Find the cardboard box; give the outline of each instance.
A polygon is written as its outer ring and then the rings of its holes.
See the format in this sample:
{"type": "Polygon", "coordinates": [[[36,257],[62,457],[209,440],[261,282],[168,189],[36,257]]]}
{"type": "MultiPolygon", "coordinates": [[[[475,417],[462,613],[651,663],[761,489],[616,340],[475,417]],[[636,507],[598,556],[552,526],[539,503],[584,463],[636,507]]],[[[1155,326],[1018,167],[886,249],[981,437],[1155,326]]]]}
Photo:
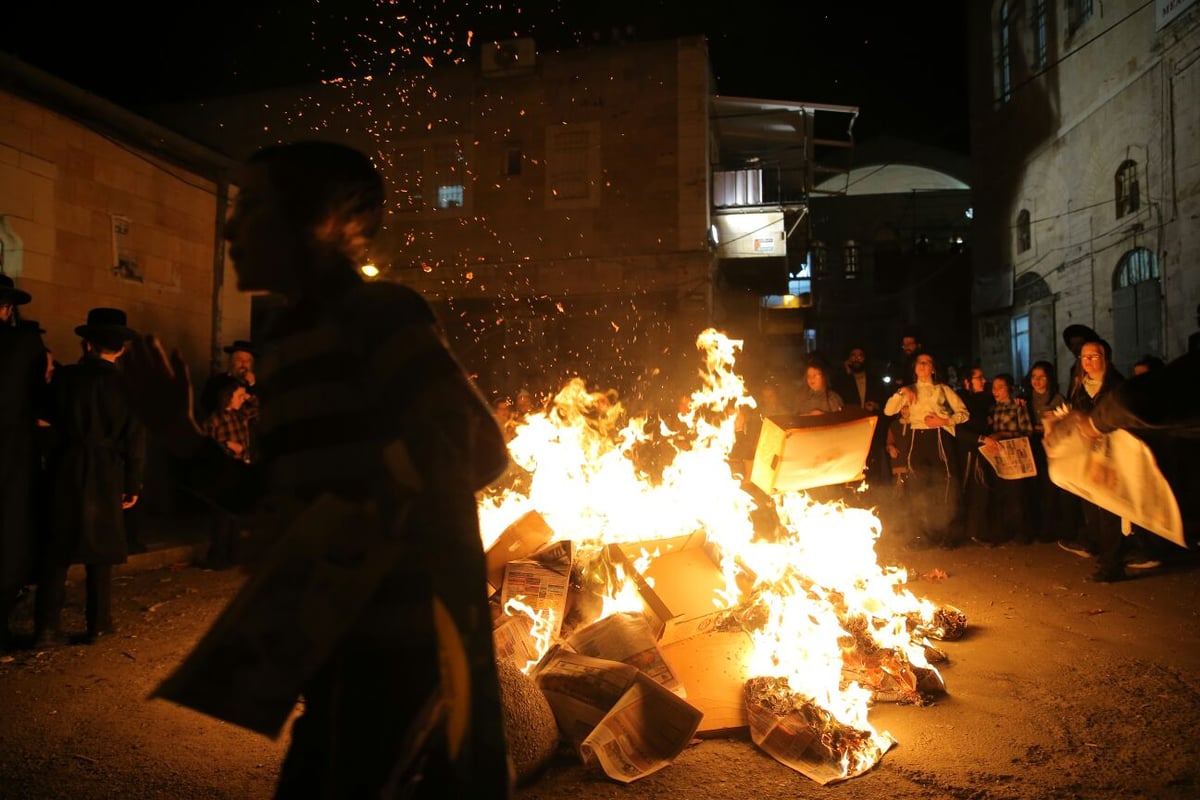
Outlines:
{"type": "Polygon", "coordinates": [[[622,564],[626,573],[635,583],[642,599],[647,618],[660,643],[665,644],[704,632],[712,626],[720,609],[717,604],[727,584],[720,568],[716,545],[709,542],[702,532],[686,536],[646,542],[609,545],[609,556],[613,563],[622,564]],[[649,553],[659,552],[643,572],[635,567],[643,549],[649,553]]]}
{"type": "Polygon", "coordinates": [[[697,734],[711,734],[747,727],[748,721],[744,686],[750,676],[746,666],[753,652],[753,639],[744,631],[711,631],[665,645],[661,649],[664,658],[687,692],[687,701],[704,713],[697,734]]]}
{"type": "Polygon", "coordinates": [[[840,484],[858,480],[864,476],[865,465],[878,417],[872,413],[855,408],[831,414],[804,416],[784,415],[767,417],[763,421],[751,473],[751,482],[768,494],[840,484]]]}
{"type": "Polygon", "coordinates": [[[538,512],[530,511],[523,515],[507,527],[487,550],[485,554],[489,595],[499,590],[504,580],[505,566],[511,561],[523,559],[533,554],[550,542],[554,535],[553,531],[538,512]]]}

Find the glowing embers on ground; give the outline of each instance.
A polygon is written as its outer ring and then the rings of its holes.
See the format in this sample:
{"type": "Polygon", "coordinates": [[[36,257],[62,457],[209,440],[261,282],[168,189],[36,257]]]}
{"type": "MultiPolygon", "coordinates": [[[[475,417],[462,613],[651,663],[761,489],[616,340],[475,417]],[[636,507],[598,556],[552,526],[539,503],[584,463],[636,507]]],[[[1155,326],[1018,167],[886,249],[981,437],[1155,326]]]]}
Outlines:
{"type": "Polygon", "coordinates": [[[874,729],[868,719],[870,703],[882,700],[917,703],[945,688],[932,660],[944,658],[928,638],[956,638],[966,623],[960,613],[917,598],[907,588],[904,568],[880,566],[875,551],[881,523],[870,510],[814,503],[802,493],[752,496],[732,474],[729,462],[739,410],[755,406],[733,366],[741,344],[709,329],[696,342],[705,358],[698,388],[675,418],[635,419],[624,426],[621,406],[577,380],[564,387],[547,411],[527,418],[510,445],[515,473],[479,503],[485,547],[504,535],[507,548],[514,520],[536,518],[539,541],[530,540],[521,557],[549,539],[557,543],[548,580],[521,596],[507,586],[508,612],[533,621],[523,665],[529,672],[545,652],[600,619],[619,612],[644,612],[669,664],[675,660],[684,696],[712,698],[718,692],[688,687],[688,658],[711,659],[717,638],[731,633],[741,707],[732,719],[749,727],[754,741],[778,760],[823,783],[855,776],[872,767],[895,740],[874,729]]]}

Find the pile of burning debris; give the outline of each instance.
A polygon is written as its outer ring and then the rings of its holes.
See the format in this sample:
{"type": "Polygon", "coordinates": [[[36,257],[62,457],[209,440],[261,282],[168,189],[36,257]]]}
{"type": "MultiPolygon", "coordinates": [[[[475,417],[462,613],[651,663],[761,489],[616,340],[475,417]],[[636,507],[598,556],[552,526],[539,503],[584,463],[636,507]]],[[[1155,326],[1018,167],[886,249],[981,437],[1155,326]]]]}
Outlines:
{"type": "Polygon", "coordinates": [[[540,690],[562,735],[584,761],[625,783],[668,765],[695,736],[748,729],[754,742],[774,758],[822,784],[857,776],[875,765],[896,740],[871,726],[866,713],[873,702],[924,703],[946,690],[935,664],[947,657],[931,640],[956,640],[967,627],[963,613],[916,597],[906,587],[906,570],[879,566],[874,549],[881,525],[869,510],[815,502],[788,483],[788,462],[801,452],[807,486],[822,469],[836,481],[842,464],[860,462],[863,419],[828,420],[795,438],[785,422],[763,425],[751,485],[734,475],[729,461],[739,420],[754,404],[732,366],[740,344],[710,329],[697,342],[707,362],[687,410],[653,430],[643,419],[617,429],[622,409],[587,392],[582,380],[569,383],[546,412],[527,418],[510,445],[516,476],[485,494],[480,503],[498,659],[528,676],[540,690]],[[670,442],[673,456],[651,474],[637,459],[638,448],[670,442]]]}

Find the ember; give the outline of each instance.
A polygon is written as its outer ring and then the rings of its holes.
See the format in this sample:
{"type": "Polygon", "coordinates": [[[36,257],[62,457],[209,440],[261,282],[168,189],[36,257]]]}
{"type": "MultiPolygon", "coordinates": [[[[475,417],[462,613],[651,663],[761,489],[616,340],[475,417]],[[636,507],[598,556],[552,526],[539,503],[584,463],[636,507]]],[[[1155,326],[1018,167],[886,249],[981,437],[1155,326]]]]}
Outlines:
{"type": "MultiPolygon", "coordinates": [[[[696,342],[705,358],[700,387],[676,417],[653,426],[644,418],[623,423],[623,408],[576,379],[563,388],[548,411],[526,418],[510,445],[515,473],[482,498],[479,509],[496,607],[497,650],[539,681],[565,734],[586,761],[597,761],[614,780],[631,781],[666,765],[695,734],[748,727],[755,743],[775,758],[822,784],[856,776],[875,765],[895,740],[873,728],[866,715],[872,702],[923,703],[946,689],[934,664],[947,658],[928,639],[958,639],[967,621],[959,609],[937,607],[909,592],[904,568],[879,566],[875,550],[880,520],[867,510],[814,502],[802,491],[778,491],[779,476],[804,474],[808,486],[821,485],[810,464],[801,471],[770,470],[771,485],[751,495],[729,469],[738,409],[754,406],[733,366],[741,344],[709,329],[696,342]],[[646,467],[647,452],[655,453],[653,470],[646,467]]],[[[863,441],[863,426],[853,419],[839,435],[831,424],[787,444],[788,452],[803,451],[804,441],[821,442],[822,456],[842,434],[863,441]]],[[[839,453],[826,484],[846,481],[847,459],[839,453]]],[[[773,431],[780,442],[793,432],[773,431]]]]}

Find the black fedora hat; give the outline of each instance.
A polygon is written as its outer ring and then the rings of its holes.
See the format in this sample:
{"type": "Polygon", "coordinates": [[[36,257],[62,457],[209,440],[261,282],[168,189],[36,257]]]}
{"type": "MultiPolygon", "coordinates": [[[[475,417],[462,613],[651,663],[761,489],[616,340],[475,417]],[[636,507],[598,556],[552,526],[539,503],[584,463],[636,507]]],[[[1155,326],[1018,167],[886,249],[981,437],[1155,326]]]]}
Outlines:
{"type": "Polygon", "coordinates": [[[1071,324],[1062,330],[1062,338],[1065,345],[1070,345],[1071,339],[1076,338],[1081,338],[1085,341],[1094,341],[1099,338],[1097,333],[1091,328],[1081,324],[1071,324]]]}
{"type": "Polygon", "coordinates": [[[86,340],[95,337],[102,337],[105,342],[110,342],[118,340],[125,341],[135,338],[138,333],[126,326],[126,315],[124,311],[115,308],[100,307],[91,309],[88,313],[86,324],[75,328],[75,333],[86,340]]]}
{"type": "Polygon", "coordinates": [[[11,276],[4,274],[0,274],[0,303],[4,303],[14,305],[22,305],[30,302],[32,298],[30,294],[16,288],[13,280],[11,276]]]}
{"type": "Polygon", "coordinates": [[[235,340],[233,343],[223,348],[224,353],[230,354],[241,351],[246,352],[253,356],[257,357],[257,351],[252,343],[246,340],[235,340]]]}

